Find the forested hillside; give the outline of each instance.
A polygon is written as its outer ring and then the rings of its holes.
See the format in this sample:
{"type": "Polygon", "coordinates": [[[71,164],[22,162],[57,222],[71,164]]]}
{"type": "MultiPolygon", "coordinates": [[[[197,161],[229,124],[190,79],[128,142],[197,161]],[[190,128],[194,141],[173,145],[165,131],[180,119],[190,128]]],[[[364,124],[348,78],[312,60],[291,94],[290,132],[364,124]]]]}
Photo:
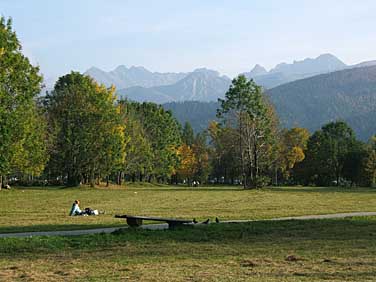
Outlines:
{"type": "Polygon", "coordinates": [[[210,102],[188,101],[183,102],[174,102],[163,104],[163,107],[167,110],[171,110],[177,120],[182,124],[188,121],[192,126],[193,130],[197,133],[207,129],[209,122],[216,119],[216,111],[219,106],[218,102],[210,102]]]}
{"type": "Polygon", "coordinates": [[[300,126],[308,129],[312,132],[318,129],[327,122],[341,119],[347,122],[355,131],[358,137],[365,140],[376,132],[376,65],[371,67],[357,68],[330,73],[292,82],[275,88],[268,91],[268,95],[275,106],[280,118],[282,125],[287,127],[300,126]]]}
{"type": "MultiPolygon", "coordinates": [[[[281,122],[282,126],[290,128],[296,126],[307,128],[312,132],[318,129],[324,124],[331,121],[340,120],[346,121],[354,130],[359,138],[363,140],[368,140],[372,135],[376,133],[376,65],[371,67],[355,68],[321,75],[285,84],[267,91],[267,94],[275,107],[281,122]]],[[[164,107],[171,110],[179,121],[182,123],[189,121],[196,132],[206,128],[209,122],[215,118],[218,103],[214,102],[206,103],[189,101],[191,102],[171,103],[165,104],[164,107]]]]}

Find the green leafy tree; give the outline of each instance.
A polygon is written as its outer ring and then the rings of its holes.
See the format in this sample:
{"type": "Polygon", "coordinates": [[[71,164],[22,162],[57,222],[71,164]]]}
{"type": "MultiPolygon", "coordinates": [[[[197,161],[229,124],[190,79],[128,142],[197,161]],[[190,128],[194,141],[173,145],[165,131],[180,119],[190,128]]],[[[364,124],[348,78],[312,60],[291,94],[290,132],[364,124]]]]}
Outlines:
{"type": "Polygon", "coordinates": [[[175,175],[176,169],[179,164],[178,151],[177,153],[178,148],[181,144],[181,128],[179,124],[169,111],[164,110],[162,106],[152,103],[145,103],[127,102],[128,107],[132,108],[143,128],[147,139],[150,144],[152,153],[151,155],[152,159],[151,162],[152,171],[149,173],[147,181],[151,181],[153,179],[163,182],[170,180],[172,175],[175,175]]]}
{"type": "Polygon", "coordinates": [[[11,172],[12,165],[19,165],[21,169],[27,167],[37,173],[40,171],[40,162],[37,163],[35,168],[32,168],[33,164],[26,164],[21,161],[16,162],[13,156],[17,150],[21,150],[26,154],[31,153],[26,151],[30,149],[29,142],[26,142],[29,125],[34,116],[35,110],[35,101],[34,99],[41,89],[42,78],[39,74],[39,68],[31,65],[30,61],[21,53],[21,45],[15,33],[12,28],[12,21],[0,16],[0,141],[0,189],[2,185],[3,177],[11,172]],[[18,140],[25,140],[21,145],[18,140]]]}
{"type": "Polygon", "coordinates": [[[371,186],[372,187],[376,187],[376,136],[373,136],[370,141],[370,142],[368,146],[367,153],[364,159],[363,158],[362,170],[364,178],[365,185],[371,186]]]}
{"type": "Polygon", "coordinates": [[[210,173],[209,156],[209,149],[207,143],[207,132],[201,132],[203,133],[198,133],[195,138],[192,147],[196,162],[195,163],[195,168],[196,166],[194,178],[202,183],[206,182],[209,174],[210,173]]]}
{"type": "Polygon", "coordinates": [[[106,89],[103,85],[99,85],[89,77],[73,71],[69,74],[59,78],[52,93],[46,97],[46,103],[51,131],[54,141],[51,153],[51,166],[56,174],[67,180],[67,184],[75,186],[81,182],[85,182],[94,185],[95,179],[108,176],[115,171],[119,170],[124,162],[125,154],[125,141],[124,134],[125,128],[121,121],[119,113],[120,109],[115,104],[114,88],[106,89]]]}
{"type": "Polygon", "coordinates": [[[189,146],[192,146],[194,142],[195,136],[194,138],[194,133],[191,124],[188,122],[186,122],[183,129],[182,136],[182,142],[189,146]]]}
{"type": "Polygon", "coordinates": [[[213,120],[209,125],[208,129],[210,140],[211,149],[209,151],[209,160],[211,168],[210,174],[211,178],[217,179],[217,181],[222,182],[229,183],[233,184],[236,178],[237,180],[241,174],[241,165],[239,155],[240,155],[239,148],[237,141],[239,137],[237,130],[233,128],[228,126],[223,126],[213,120]]]}
{"type": "Polygon", "coordinates": [[[363,164],[367,156],[367,149],[364,143],[360,142],[361,141],[356,141],[350,149],[344,158],[344,162],[342,172],[345,179],[351,182],[351,186],[356,185],[364,185],[366,181],[365,181],[363,173],[363,164]]]}
{"type": "Polygon", "coordinates": [[[125,101],[120,101],[121,109],[121,113],[123,121],[126,127],[125,137],[127,141],[126,150],[127,153],[122,173],[130,177],[133,182],[137,179],[142,181],[146,178],[151,174],[153,170],[152,165],[152,161],[154,157],[150,140],[148,139],[144,128],[141,122],[133,108],[129,106],[130,104],[125,101]]]}
{"type": "Polygon", "coordinates": [[[343,175],[343,171],[346,159],[356,144],[356,139],[353,131],[345,122],[339,121],[329,123],[323,126],[321,130],[316,131],[308,140],[307,149],[305,153],[306,157],[303,163],[303,172],[306,182],[312,182],[318,185],[331,185],[334,181],[338,186],[343,175]]]}
{"type": "Polygon", "coordinates": [[[38,176],[44,171],[45,165],[48,159],[47,144],[47,126],[46,121],[40,110],[34,105],[25,111],[23,114],[29,118],[25,121],[22,127],[24,132],[23,137],[14,142],[12,151],[14,152],[11,160],[12,174],[16,174],[23,178],[38,176]]]}
{"type": "Polygon", "coordinates": [[[267,171],[268,167],[273,163],[273,156],[275,151],[276,139],[275,140],[277,120],[273,109],[266,100],[261,87],[255,84],[253,80],[247,80],[242,74],[239,77],[233,80],[224,100],[220,99],[221,107],[218,111],[218,117],[228,119],[232,119],[232,125],[238,129],[239,139],[239,148],[242,167],[242,176],[245,188],[252,188],[264,186],[268,182],[267,171]]]}

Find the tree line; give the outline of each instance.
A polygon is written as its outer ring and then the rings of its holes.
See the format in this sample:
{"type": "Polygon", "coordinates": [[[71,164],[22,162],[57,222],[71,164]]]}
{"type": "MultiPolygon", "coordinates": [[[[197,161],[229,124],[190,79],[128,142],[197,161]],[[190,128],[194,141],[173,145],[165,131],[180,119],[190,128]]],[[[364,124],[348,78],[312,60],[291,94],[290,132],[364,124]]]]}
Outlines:
{"type": "Polygon", "coordinates": [[[60,184],[74,186],[81,184],[94,185],[105,182],[121,185],[125,181],[142,181],[166,183],[185,183],[189,185],[193,182],[210,183],[242,184],[244,188],[256,188],[271,185],[299,184],[306,185],[353,185],[374,186],[376,181],[376,136],[367,144],[357,140],[352,129],[342,121],[331,122],[312,134],[303,128],[281,129],[274,109],[265,96],[261,87],[241,76],[234,79],[224,99],[220,99],[217,114],[219,122],[213,121],[208,125],[208,129],[195,135],[189,122],[181,126],[169,111],[154,103],[139,103],[117,98],[115,88],[102,86],[88,76],[76,72],[72,72],[59,78],[52,91],[44,96],[39,96],[43,80],[37,67],[33,66],[21,51],[21,46],[12,27],[12,21],[0,18],[0,188],[4,182],[12,181],[25,184],[60,184]]]}

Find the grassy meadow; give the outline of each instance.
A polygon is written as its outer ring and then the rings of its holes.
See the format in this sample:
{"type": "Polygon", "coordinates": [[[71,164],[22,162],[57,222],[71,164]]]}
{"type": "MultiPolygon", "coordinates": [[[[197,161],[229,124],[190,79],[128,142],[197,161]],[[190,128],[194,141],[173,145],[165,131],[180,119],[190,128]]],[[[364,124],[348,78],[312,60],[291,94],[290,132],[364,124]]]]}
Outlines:
{"type": "Polygon", "coordinates": [[[210,187],[190,188],[184,187],[132,185],[126,188],[91,188],[87,187],[75,188],[17,188],[9,191],[5,190],[0,191],[0,232],[36,231],[47,230],[66,230],[82,228],[93,228],[107,226],[123,226],[125,221],[113,218],[115,214],[128,214],[179,218],[196,219],[201,220],[218,217],[222,220],[239,219],[267,219],[277,217],[344,212],[371,211],[376,211],[376,189],[348,188],[311,188],[295,187],[269,188],[258,190],[245,190],[235,187],[210,187]],[[69,217],[68,214],[74,199],[79,199],[81,208],[88,207],[106,211],[105,215],[94,217],[69,217]]]}
{"type": "Polygon", "coordinates": [[[152,231],[148,230],[128,230],[114,234],[91,235],[72,237],[38,237],[22,239],[0,239],[0,281],[168,281],[309,281],[376,281],[376,219],[371,217],[350,219],[262,222],[242,224],[213,224],[206,226],[173,230],[152,231]]]}
{"type": "MultiPolygon", "coordinates": [[[[0,281],[244,281],[376,281],[376,217],[355,218],[295,221],[262,221],[238,224],[214,224],[192,228],[153,231],[128,229],[111,234],[103,234],[67,237],[0,238],[0,281]]],[[[235,187],[202,187],[198,188],[133,185],[126,188],[18,188],[8,191],[0,190],[0,232],[89,228],[104,226],[122,226],[124,222],[112,216],[117,213],[203,219],[218,217],[222,219],[264,219],[287,216],[362,211],[376,211],[376,190],[369,189],[285,187],[246,191],[235,187]],[[80,199],[82,207],[90,207],[105,210],[106,215],[94,217],[69,217],[68,212],[74,199],[80,199]]]]}

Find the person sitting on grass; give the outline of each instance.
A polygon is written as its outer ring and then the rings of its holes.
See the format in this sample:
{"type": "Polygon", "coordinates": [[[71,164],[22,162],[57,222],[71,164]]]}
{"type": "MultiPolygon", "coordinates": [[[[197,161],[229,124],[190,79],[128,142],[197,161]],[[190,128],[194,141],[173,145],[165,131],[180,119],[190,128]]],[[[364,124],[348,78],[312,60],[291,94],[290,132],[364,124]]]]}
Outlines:
{"type": "Polygon", "coordinates": [[[80,201],[79,200],[75,200],[73,204],[69,215],[72,216],[79,215],[83,215],[83,213],[80,208],[79,205],[80,201]]]}
{"type": "Polygon", "coordinates": [[[94,215],[105,214],[105,212],[103,211],[94,210],[90,208],[86,208],[83,210],[81,210],[79,206],[80,202],[79,200],[75,200],[73,204],[69,215],[72,216],[80,215],[83,216],[94,215]]]}

